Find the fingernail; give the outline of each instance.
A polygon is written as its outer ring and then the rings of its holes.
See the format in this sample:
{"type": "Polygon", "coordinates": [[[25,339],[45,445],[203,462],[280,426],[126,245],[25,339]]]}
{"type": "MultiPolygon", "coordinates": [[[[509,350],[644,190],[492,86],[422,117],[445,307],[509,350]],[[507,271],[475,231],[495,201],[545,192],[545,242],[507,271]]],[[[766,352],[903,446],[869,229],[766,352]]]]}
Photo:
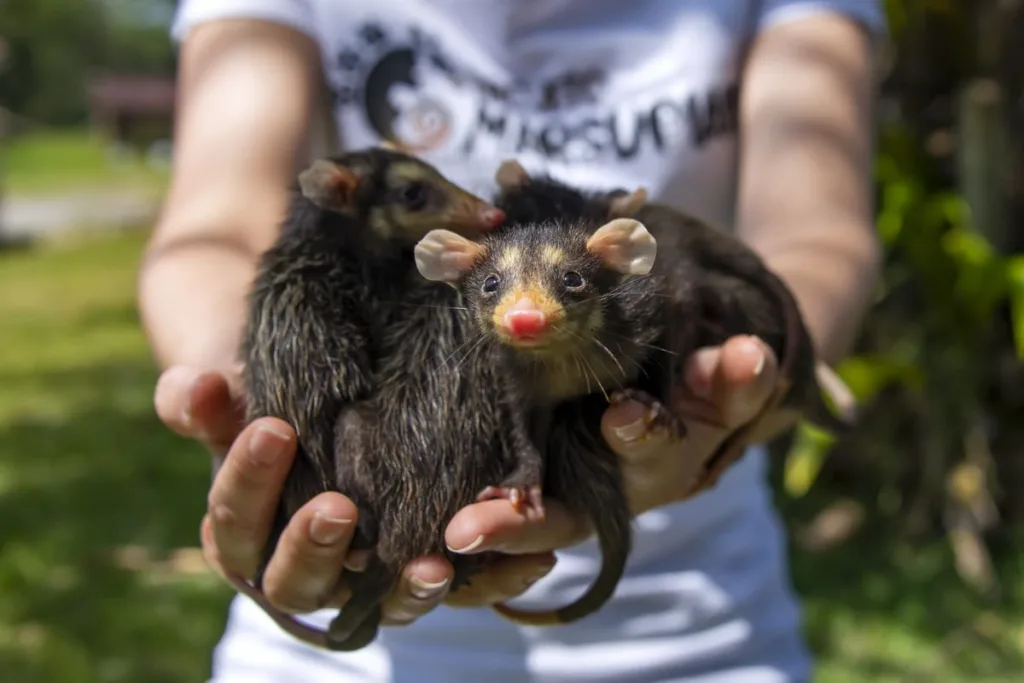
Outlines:
{"type": "Polygon", "coordinates": [[[195,431],[194,417],[192,411],[191,398],[194,392],[195,388],[203,374],[198,374],[190,381],[185,393],[185,403],[182,409],[181,418],[184,428],[191,433],[195,431]]]}
{"type": "Polygon", "coordinates": [[[685,367],[685,382],[690,391],[695,397],[703,399],[711,399],[713,391],[713,379],[720,357],[720,349],[702,348],[695,352],[685,367]]]}
{"type": "Polygon", "coordinates": [[[442,592],[448,583],[448,578],[436,583],[427,583],[416,577],[409,578],[412,595],[418,599],[425,600],[436,596],[442,592]]]}
{"type": "Polygon", "coordinates": [[[270,465],[275,463],[281,456],[289,442],[289,437],[285,434],[281,433],[266,425],[262,425],[257,430],[249,443],[250,458],[259,465],[270,465]]]}
{"type": "Polygon", "coordinates": [[[318,511],[310,523],[310,536],[316,542],[323,545],[331,545],[337,543],[346,532],[352,523],[351,519],[344,519],[334,518],[318,511]]]}
{"type": "Polygon", "coordinates": [[[464,547],[457,549],[448,546],[448,548],[451,552],[460,553],[467,553],[477,549],[484,543],[485,537],[484,535],[480,535],[473,541],[464,547]]]}
{"type": "Polygon", "coordinates": [[[364,571],[368,565],[372,551],[366,549],[361,550],[355,550],[348,553],[346,560],[343,567],[349,571],[358,572],[364,571]]]}
{"type": "Polygon", "coordinates": [[[613,428],[612,431],[618,439],[625,443],[632,443],[638,440],[646,434],[648,430],[648,424],[645,416],[636,421],[623,426],[613,428]]]}
{"type": "Polygon", "coordinates": [[[749,336],[744,346],[745,352],[753,356],[756,355],[757,361],[753,373],[755,377],[760,375],[764,370],[766,363],[766,356],[764,350],[763,343],[755,336],[749,336]]]}
{"type": "Polygon", "coordinates": [[[180,419],[185,430],[192,432],[194,431],[194,425],[192,413],[188,404],[182,409],[182,411],[180,419]]]}

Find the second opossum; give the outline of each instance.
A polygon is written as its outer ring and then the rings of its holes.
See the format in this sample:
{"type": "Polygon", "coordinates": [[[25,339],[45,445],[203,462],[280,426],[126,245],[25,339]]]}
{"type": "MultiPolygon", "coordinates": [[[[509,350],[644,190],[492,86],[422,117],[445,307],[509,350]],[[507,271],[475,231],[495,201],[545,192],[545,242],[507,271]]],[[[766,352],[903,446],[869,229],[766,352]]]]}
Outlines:
{"type": "MultiPolygon", "coordinates": [[[[556,411],[551,423],[552,445],[569,437],[582,447],[548,449],[545,493],[593,519],[603,557],[602,572],[582,597],[566,608],[537,614],[502,607],[505,616],[529,624],[565,623],[595,611],[610,597],[622,573],[630,544],[629,513],[616,460],[600,438],[599,421],[606,403],[595,402],[595,394],[616,402],[631,397],[649,406],[649,430],[666,429],[679,438],[685,426],[662,405],[685,406],[712,422],[717,416],[706,404],[676,395],[682,383],[680,362],[699,347],[719,344],[735,334],[755,334],[771,346],[780,359],[781,389],[764,411],[783,403],[836,429],[852,419],[852,400],[840,381],[822,364],[816,362],[810,340],[790,292],[753,252],[732,236],[665,207],[647,205],[645,192],[586,193],[548,178],[530,178],[516,162],[504,163],[497,176],[503,192],[496,204],[508,214],[506,224],[476,242],[444,230],[432,231],[416,246],[417,265],[423,277],[459,286],[483,336],[505,349],[525,383],[531,407],[556,411]],[[846,421],[834,419],[820,396],[819,380],[844,412],[846,421]]],[[[709,461],[694,490],[710,486],[743,449],[743,440],[761,417],[736,432],[709,461]]]]}
{"type": "MultiPolygon", "coordinates": [[[[276,243],[263,255],[251,293],[241,353],[248,420],[268,415],[284,419],[295,428],[300,446],[284,488],[267,552],[268,557],[290,516],[317,493],[334,489],[353,496],[361,511],[353,548],[371,547],[376,539],[380,515],[364,494],[361,477],[366,465],[360,458],[403,458],[406,445],[396,442],[391,450],[374,454],[337,438],[336,426],[345,406],[371,397],[379,387],[378,366],[390,335],[386,330],[389,320],[400,319],[411,310],[403,299],[408,279],[416,275],[410,249],[429,229],[445,226],[473,236],[501,221],[503,212],[449,182],[433,167],[414,157],[385,149],[370,148],[316,161],[300,174],[285,224],[276,243]]],[[[259,592],[263,567],[254,587],[234,576],[232,582],[261,605],[281,627],[297,637],[325,647],[348,649],[344,632],[360,625],[359,604],[341,615],[332,635],[324,634],[273,608],[259,592]]],[[[366,581],[365,575],[349,572],[350,582],[366,581]]]]}

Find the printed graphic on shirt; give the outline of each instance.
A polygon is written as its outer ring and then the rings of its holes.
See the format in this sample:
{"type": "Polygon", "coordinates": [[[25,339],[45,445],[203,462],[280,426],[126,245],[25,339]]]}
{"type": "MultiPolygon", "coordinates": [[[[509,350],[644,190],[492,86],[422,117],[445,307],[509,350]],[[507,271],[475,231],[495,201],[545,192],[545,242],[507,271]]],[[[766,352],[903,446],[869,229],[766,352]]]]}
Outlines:
{"type": "Polygon", "coordinates": [[[541,83],[497,83],[486,79],[446,52],[436,37],[414,27],[400,32],[369,21],[357,27],[354,38],[337,53],[331,72],[336,107],[359,109],[368,125],[383,139],[415,153],[501,156],[534,153],[549,161],[576,163],[602,160],[629,160],[644,154],[661,153],[684,144],[700,148],[713,138],[736,132],[737,88],[733,83],[680,97],[664,96],[642,109],[604,98],[607,74],[600,68],[564,72],[541,83]]]}

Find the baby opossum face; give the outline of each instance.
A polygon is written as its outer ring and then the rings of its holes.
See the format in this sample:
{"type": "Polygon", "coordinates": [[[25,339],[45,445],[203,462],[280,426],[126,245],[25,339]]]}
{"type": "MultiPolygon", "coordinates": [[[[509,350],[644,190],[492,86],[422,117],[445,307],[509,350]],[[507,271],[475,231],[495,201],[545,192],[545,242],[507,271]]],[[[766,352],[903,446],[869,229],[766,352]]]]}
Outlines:
{"type": "Polygon", "coordinates": [[[432,166],[414,157],[391,150],[375,149],[368,152],[357,152],[335,158],[318,159],[298,176],[302,194],[321,207],[364,219],[375,234],[384,239],[393,239],[412,245],[433,229],[443,225],[460,235],[475,236],[500,224],[504,219],[504,213],[489,203],[469,193],[448,180],[432,166]]]}
{"type": "Polygon", "coordinates": [[[561,353],[592,337],[602,324],[605,298],[625,277],[648,274],[656,256],[656,241],[639,221],[628,219],[614,219],[591,233],[582,227],[553,223],[508,226],[477,243],[445,230],[433,230],[416,245],[415,258],[420,273],[427,279],[449,282],[459,288],[483,333],[515,349],[540,355],[561,353]]]}

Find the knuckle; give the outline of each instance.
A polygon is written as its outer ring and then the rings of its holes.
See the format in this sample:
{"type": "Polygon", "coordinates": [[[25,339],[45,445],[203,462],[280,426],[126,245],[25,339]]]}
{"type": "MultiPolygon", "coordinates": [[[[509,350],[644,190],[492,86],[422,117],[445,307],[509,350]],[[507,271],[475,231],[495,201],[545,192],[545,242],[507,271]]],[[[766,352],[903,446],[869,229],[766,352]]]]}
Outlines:
{"type": "Polygon", "coordinates": [[[257,532],[257,523],[240,515],[229,505],[218,501],[212,493],[208,502],[208,512],[211,526],[214,531],[241,537],[255,537],[257,532]]]}

